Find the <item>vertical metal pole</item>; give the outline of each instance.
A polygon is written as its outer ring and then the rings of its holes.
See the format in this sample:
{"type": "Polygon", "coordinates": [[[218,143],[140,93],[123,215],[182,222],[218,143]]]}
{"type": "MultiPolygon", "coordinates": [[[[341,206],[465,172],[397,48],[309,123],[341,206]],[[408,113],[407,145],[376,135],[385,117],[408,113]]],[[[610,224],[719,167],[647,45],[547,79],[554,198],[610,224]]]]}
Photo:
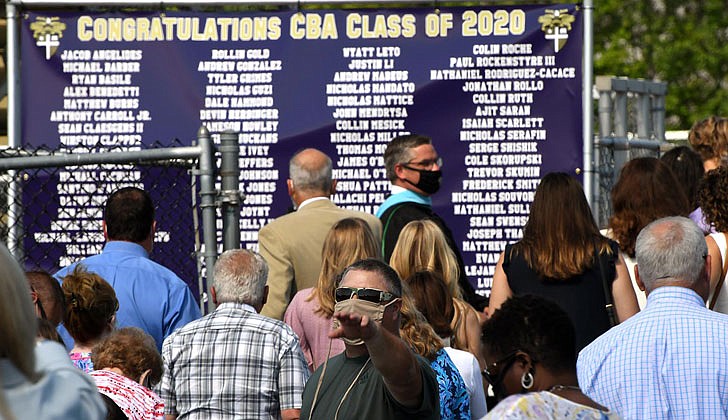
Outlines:
{"type": "Polygon", "coordinates": [[[584,12],[583,66],[582,108],[583,114],[583,183],[585,194],[593,210],[595,207],[592,198],[594,189],[593,174],[593,114],[592,108],[593,96],[592,90],[593,78],[593,0],[584,0],[583,4],[584,12]]]}
{"type": "Polygon", "coordinates": [[[237,133],[230,130],[225,130],[220,137],[221,167],[220,171],[222,195],[223,233],[223,250],[236,249],[240,248],[240,196],[239,188],[240,184],[239,179],[240,173],[239,162],[240,150],[237,133]]]}
{"type": "Polygon", "coordinates": [[[665,92],[661,92],[654,95],[653,100],[653,105],[652,112],[654,123],[654,131],[656,138],[661,142],[665,142],[665,92]]]}
{"type": "Polygon", "coordinates": [[[602,138],[611,136],[612,132],[612,110],[613,102],[611,96],[611,92],[608,90],[602,90],[599,94],[599,108],[598,106],[600,128],[599,133],[602,138]]]}
{"type": "Polygon", "coordinates": [[[603,205],[608,199],[608,191],[603,197],[602,190],[602,175],[606,173],[602,167],[601,153],[603,145],[602,141],[612,135],[612,109],[613,103],[610,88],[599,85],[605,83],[611,84],[611,79],[598,75],[596,84],[599,91],[598,113],[599,117],[599,138],[600,144],[594,148],[594,160],[595,164],[593,189],[594,189],[592,206],[594,218],[600,227],[606,222],[607,211],[608,205],[603,205]]]}
{"type": "Polygon", "coordinates": [[[197,138],[201,151],[199,163],[200,185],[200,205],[202,209],[202,221],[204,250],[203,254],[205,262],[206,272],[206,282],[205,286],[206,296],[206,308],[202,301],[201,306],[203,313],[209,313],[213,311],[215,306],[212,300],[211,288],[214,280],[213,270],[217,256],[217,243],[216,234],[215,175],[214,171],[215,163],[215,154],[213,142],[209,132],[206,127],[202,126],[198,131],[197,138]]]}
{"type": "MultiPolygon", "coordinates": [[[[19,120],[20,110],[20,91],[19,86],[20,82],[19,61],[19,19],[16,6],[6,3],[7,24],[7,42],[6,46],[8,98],[7,118],[8,132],[8,143],[10,148],[19,148],[21,136],[19,120]]],[[[8,199],[8,223],[9,227],[7,245],[10,252],[21,263],[24,259],[23,241],[24,231],[22,224],[22,194],[21,181],[16,170],[8,171],[9,176],[8,199]]]]}
{"type": "Polygon", "coordinates": [[[627,110],[628,99],[626,91],[617,91],[615,97],[615,107],[614,130],[615,139],[614,150],[614,163],[613,182],[616,183],[619,173],[621,169],[629,159],[630,149],[629,142],[627,138],[628,117],[627,110]]]}
{"type": "Polygon", "coordinates": [[[639,139],[649,140],[651,137],[652,122],[651,103],[651,99],[649,94],[640,92],[638,98],[638,111],[637,115],[638,135],[639,139]]]}

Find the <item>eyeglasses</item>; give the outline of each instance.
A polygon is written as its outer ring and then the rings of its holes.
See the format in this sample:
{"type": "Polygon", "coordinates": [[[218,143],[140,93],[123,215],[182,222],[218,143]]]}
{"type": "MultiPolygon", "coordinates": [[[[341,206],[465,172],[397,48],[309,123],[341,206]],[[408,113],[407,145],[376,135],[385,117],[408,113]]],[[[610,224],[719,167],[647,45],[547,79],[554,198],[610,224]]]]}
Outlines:
{"type": "Polygon", "coordinates": [[[491,384],[495,389],[503,380],[506,373],[516,360],[516,356],[519,350],[516,350],[505,357],[489,365],[481,372],[486,381],[491,384]]]}
{"type": "Polygon", "coordinates": [[[340,287],[335,290],[335,301],[338,302],[344,301],[350,299],[356,295],[358,299],[380,304],[381,303],[389,302],[397,298],[393,293],[371,288],[362,288],[340,287]]]}
{"type": "Polygon", "coordinates": [[[408,165],[411,165],[421,167],[427,170],[432,169],[436,164],[439,168],[443,166],[443,161],[441,157],[437,157],[436,159],[432,160],[425,160],[417,162],[410,161],[402,165],[406,168],[411,169],[408,165]]]}

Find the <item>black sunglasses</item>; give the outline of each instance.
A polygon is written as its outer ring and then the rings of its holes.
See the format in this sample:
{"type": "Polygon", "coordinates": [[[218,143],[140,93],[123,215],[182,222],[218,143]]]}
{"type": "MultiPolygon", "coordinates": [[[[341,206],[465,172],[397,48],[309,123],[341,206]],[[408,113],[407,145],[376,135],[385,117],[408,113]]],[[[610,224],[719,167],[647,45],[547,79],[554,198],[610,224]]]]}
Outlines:
{"type": "Polygon", "coordinates": [[[504,378],[506,373],[516,360],[516,357],[519,350],[516,350],[505,357],[485,367],[485,369],[481,372],[486,381],[494,387],[494,388],[500,385],[504,378]]]}
{"type": "Polygon", "coordinates": [[[358,299],[380,304],[394,300],[397,296],[389,292],[383,291],[378,289],[368,288],[339,287],[335,291],[335,301],[338,302],[344,301],[350,299],[356,295],[358,299]]]}

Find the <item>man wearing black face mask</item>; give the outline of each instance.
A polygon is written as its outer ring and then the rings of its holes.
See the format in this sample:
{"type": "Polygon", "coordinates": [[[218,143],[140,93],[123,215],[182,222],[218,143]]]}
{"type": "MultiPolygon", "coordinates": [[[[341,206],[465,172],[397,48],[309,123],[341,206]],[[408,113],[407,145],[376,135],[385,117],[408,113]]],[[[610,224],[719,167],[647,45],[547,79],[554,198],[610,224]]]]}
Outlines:
{"type": "Polygon", "coordinates": [[[487,305],[487,299],[477,294],[466,276],[462,256],[450,230],[441,217],[434,212],[430,196],[439,190],[442,174],[441,168],[443,163],[434,147],[430,138],[422,135],[411,134],[397,137],[391,141],[384,153],[384,160],[387,176],[392,184],[392,193],[381,205],[376,215],[381,220],[383,228],[382,241],[382,254],[385,261],[389,261],[401,231],[409,222],[416,220],[430,219],[438,225],[446,237],[449,246],[457,257],[459,269],[459,284],[465,300],[481,313],[487,305]]]}

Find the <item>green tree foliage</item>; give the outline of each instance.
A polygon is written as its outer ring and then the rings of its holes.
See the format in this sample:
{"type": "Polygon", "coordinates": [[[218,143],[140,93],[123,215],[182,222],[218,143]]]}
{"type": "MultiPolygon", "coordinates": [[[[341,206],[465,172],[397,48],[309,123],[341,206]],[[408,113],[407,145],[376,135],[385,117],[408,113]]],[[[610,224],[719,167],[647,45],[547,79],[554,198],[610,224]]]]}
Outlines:
{"type": "Polygon", "coordinates": [[[666,121],[668,129],[689,129],[693,123],[710,115],[728,116],[728,3],[724,0],[594,0],[594,74],[622,76],[664,81],[668,83],[668,95],[666,99],[666,121]]]}

